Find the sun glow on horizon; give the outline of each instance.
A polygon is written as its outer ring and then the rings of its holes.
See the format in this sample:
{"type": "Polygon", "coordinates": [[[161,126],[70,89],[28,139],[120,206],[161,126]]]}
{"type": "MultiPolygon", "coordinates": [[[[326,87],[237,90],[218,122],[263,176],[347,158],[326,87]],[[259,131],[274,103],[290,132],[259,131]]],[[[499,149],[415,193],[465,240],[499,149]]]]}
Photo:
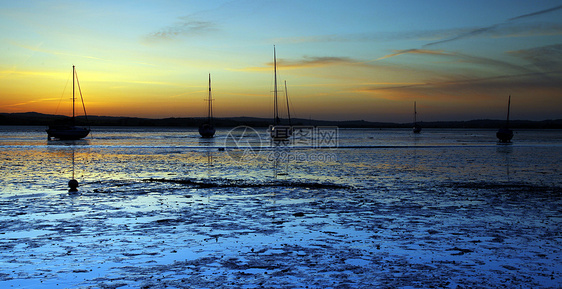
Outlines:
{"type": "Polygon", "coordinates": [[[245,1],[211,1],[203,3],[170,2],[165,4],[141,0],[137,5],[107,1],[92,3],[73,3],[57,0],[48,4],[40,1],[19,2],[3,1],[0,21],[2,57],[0,68],[0,112],[37,112],[52,114],[71,96],[61,96],[71,91],[71,67],[75,64],[88,113],[96,115],[160,118],[165,117],[199,117],[205,115],[208,73],[212,75],[215,117],[243,116],[270,117],[272,109],[273,71],[273,44],[277,48],[278,82],[281,92],[286,79],[290,98],[297,117],[338,120],[362,119],[372,121],[407,122],[411,120],[411,102],[417,101],[420,115],[425,120],[465,120],[477,118],[503,118],[506,97],[512,94],[513,118],[538,120],[562,117],[562,102],[558,92],[562,90],[561,56],[562,46],[562,7],[554,1],[516,5],[502,1],[486,4],[490,13],[481,15],[475,4],[459,3],[428,7],[415,1],[400,5],[386,5],[384,13],[373,8],[380,6],[377,1],[351,3],[332,1],[316,15],[306,14],[306,21],[299,17],[314,4],[294,2],[300,9],[288,9],[286,4],[245,1]],[[363,11],[373,11],[379,16],[367,15],[363,11]]]}

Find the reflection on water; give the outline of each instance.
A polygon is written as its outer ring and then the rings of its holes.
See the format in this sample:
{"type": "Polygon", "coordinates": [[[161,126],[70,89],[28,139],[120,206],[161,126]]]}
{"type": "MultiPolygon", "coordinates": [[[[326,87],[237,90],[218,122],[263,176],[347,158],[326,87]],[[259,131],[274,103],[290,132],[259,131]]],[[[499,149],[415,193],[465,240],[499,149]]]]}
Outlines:
{"type": "Polygon", "coordinates": [[[2,187],[5,192],[23,189],[60,188],[75,171],[75,176],[84,190],[111,181],[139,181],[152,178],[189,178],[198,179],[211,178],[253,180],[284,179],[325,181],[365,187],[398,179],[421,182],[434,181],[515,181],[559,184],[561,178],[560,166],[562,146],[557,143],[557,136],[549,131],[537,138],[537,132],[528,133],[540,141],[534,144],[519,131],[518,142],[508,145],[496,145],[495,138],[486,143],[479,140],[488,134],[486,130],[432,132],[428,130],[417,136],[408,131],[368,130],[339,130],[340,147],[327,149],[317,148],[259,147],[250,158],[236,158],[236,153],[244,153],[244,148],[229,147],[223,149],[229,142],[218,132],[216,138],[204,139],[198,137],[197,131],[146,129],[140,130],[113,129],[97,131],[96,138],[74,141],[45,141],[43,131],[0,134],[2,187]],[[453,146],[450,139],[456,140],[460,137],[466,138],[462,143],[453,146]],[[368,144],[384,142],[385,146],[372,146],[368,144]],[[74,154],[74,167],[70,162],[74,154]],[[364,143],[368,146],[357,146],[364,143]],[[390,136],[385,140],[380,138],[390,136]]]}
{"type": "Polygon", "coordinates": [[[90,143],[90,139],[70,140],[56,140],[48,139],[47,141],[48,149],[54,152],[55,155],[61,155],[69,154],[70,156],[69,158],[71,166],[71,174],[70,179],[67,184],[68,184],[68,191],[72,193],[78,193],[79,182],[76,178],[75,167],[75,155],[76,147],[84,146],[88,146],[90,143]]]}
{"type": "Polygon", "coordinates": [[[498,143],[497,150],[496,150],[499,155],[503,155],[504,156],[504,160],[497,165],[501,166],[499,167],[504,166],[505,168],[507,182],[511,182],[510,173],[510,162],[511,154],[513,154],[513,146],[509,143],[498,143]]]}
{"type": "Polygon", "coordinates": [[[51,140],[46,141],[47,145],[52,147],[61,146],[83,146],[90,145],[91,139],[70,140],[64,140],[53,139],[51,140]]]}
{"type": "Polygon", "coordinates": [[[501,154],[509,154],[513,153],[513,146],[509,143],[498,143],[496,151],[501,154]]]}

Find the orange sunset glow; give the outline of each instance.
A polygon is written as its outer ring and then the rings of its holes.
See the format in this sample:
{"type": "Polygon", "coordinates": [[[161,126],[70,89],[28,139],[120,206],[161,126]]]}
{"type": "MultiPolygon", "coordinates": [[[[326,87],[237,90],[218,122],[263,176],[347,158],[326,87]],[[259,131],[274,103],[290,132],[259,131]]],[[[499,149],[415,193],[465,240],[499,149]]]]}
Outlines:
{"type": "Polygon", "coordinates": [[[562,117],[562,8],[557,1],[524,2],[500,1],[475,3],[402,1],[329,1],[322,5],[307,1],[283,2],[241,1],[138,1],[133,2],[109,1],[76,2],[64,1],[1,1],[0,72],[0,112],[38,112],[48,114],[69,114],[72,65],[76,68],[89,115],[146,117],[151,118],[205,116],[208,73],[212,76],[215,117],[271,117],[273,82],[273,45],[276,45],[280,83],[286,80],[295,117],[331,120],[355,120],[405,122],[411,121],[413,101],[417,101],[420,120],[424,121],[486,119],[503,119],[508,95],[512,95],[512,118],[517,119],[540,120],[562,117]]]}

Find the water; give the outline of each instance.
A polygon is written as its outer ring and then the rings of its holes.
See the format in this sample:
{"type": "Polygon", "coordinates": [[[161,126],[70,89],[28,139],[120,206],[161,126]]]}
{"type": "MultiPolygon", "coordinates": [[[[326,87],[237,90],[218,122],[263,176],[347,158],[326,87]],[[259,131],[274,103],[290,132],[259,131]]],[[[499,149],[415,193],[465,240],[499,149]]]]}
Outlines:
{"type": "Polygon", "coordinates": [[[335,183],[362,187],[373,181],[399,178],[406,181],[417,182],[433,180],[530,183],[534,185],[559,186],[561,181],[560,165],[562,145],[562,132],[557,130],[539,130],[517,131],[513,144],[505,145],[495,143],[494,130],[428,129],[419,135],[412,134],[410,130],[338,129],[330,141],[319,145],[313,141],[294,143],[280,153],[269,144],[265,128],[259,128],[246,134],[238,144],[232,141],[228,129],[219,129],[215,139],[200,139],[196,129],[158,128],[95,128],[90,138],[78,141],[47,141],[43,127],[1,127],[0,142],[3,175],[1,189],[6,192],[14,192],[34,188],[64,189],[74,170],[77,179],[83,184],[113,181],[139,181],[149,178],[233,179],[264,182],[280,178],[303,181],[328,180],[335,183]],[[249,151],[251,155],[243,158],[244,151],[249,151]]]}
{"type": "Polygon", "coordinates": [[[562,132],[558,130],[516,130],[512,145],[496,144],[495,130],[455,129],[426,129],[418,136],[405,129],[338,129],[310,130],[289,144],[270,145],[265,129],[239,130],[219,129],[214,140],[200,139],[196,129],[174,128],[134,128],[94,127],[89,139],[78,141],[48,141],[43,127],[0,127],[0,285],[29,288],[51,285],[73,288],[105,287],[120,288],[267,287],[271,288],[388,287],[457,287],[492,287],[501,283],[507,286],[556,287],[562,280],[562,270],[557,266],[562,260],[560,230],[562,132]],[[80,182],[79,193],[69,193],[67,184],[72,177],[80,182]]]}

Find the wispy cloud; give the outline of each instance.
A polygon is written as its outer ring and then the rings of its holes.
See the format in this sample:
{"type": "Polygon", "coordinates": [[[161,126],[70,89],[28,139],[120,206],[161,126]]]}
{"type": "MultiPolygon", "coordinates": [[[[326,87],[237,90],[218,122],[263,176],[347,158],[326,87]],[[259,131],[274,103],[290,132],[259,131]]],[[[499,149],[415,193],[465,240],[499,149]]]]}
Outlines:
{"type": "Polygon", "coordinates": [[[500,23],[485,27],[473,28],[459,28],[428,30],[419,30],[392,32],[383,32],[356,34],[338,34],[318,35],[302,37],[295,37],[277,38],[272,41],[276,43],[326,43],[331,42],[338,43],[384,41],[410,40],[423,41],[431,41],[423,46],[425,47],[457,40],[474,37],[502,38],[513,37],[541,36],[550,35],[562,35],[562,24],[558,23],[544,22],[522,23],[517,23],[517,21],[500,23]]]}
{"type": "Polygon", "coordinates": [[[460,63],[469,63],[482,65],[482,68],[493,69],[501,71],[506,71],[516,73],[532,73],[537,71],[528,68],[525,66],[519,65],[501,60],[484,57],[465,54],[457,52],[448,52],[441,50],[415,49],[409,49],[405,50],[398,50],[393,53],[383,56],[372,61],[378,61],[388,59],[388,58],[400,56],[408,54],[433,56],[438,57],[442,57],[460,63]]]}
{"type": "Polygon", "coordinates": [[[409,39],[422,40],[426,39],[434,40],[452,36],[466,31],[468,29],[443,29],[441,30],[407,31],[395,32],[397,31],[387,32],[361,33],[316,35],[310,36],[276,38],[271,41],[275,43],[313,43],[336,42],[361,42],[384,41],[389,41],[409,39]]]}
{"type": "MultiPolygon", "coordinates": [[[[466,30],[442,40],[434,41],[423,45],[423,47],[427,47],[450,42],[463,39],[475,37],[504,38],[511,37],[543,36],[548,35],[562,35],[562,25],[557,23],[527,23],[523,24],[513,23],[503,23],[501,24],[497,24],[490,26],[466,30]]],[[[445,35],[448,33],[442,33],[445,35]]]]}
{"type": "Polygon", "coordinates": [[[45,98],[41,99],[31,100],[29,101],[11,104],[4,105],[3,107],[9,108],[12,107],[24,106],[36,103],[48,102],[53,101],[57,101],[60,99],[58,98],[45,98]]]}
{"type": "Polygon", "coordinates": [[[542,46],[529,49],[510,51],[508,53],[514,56],[520,57],[532,63],[536,67],[543,71],[547,72],[554,71],[560,71],[562,68],[562,44],[556,44],[554,45],[542,46]]]}
{"type": "Polygon", "coordinates": [[[436,50],[416,49],[407,49],[405,50],[396,50],[394,53],[386,55],[376,59],[375,61],[377,60],[381,60],[401,55],[408,54],[418,54],[433,55],[450,56],[454,56],[453,54],[445,52],[442,50],[436,50]]]}
{"type": "MultiPolygon", "coordinates": [[[[345,65],[363,65],[364,62],[350,58],[346,57],[331,57],[327,56],[321,57],[305,56],[301,59],[294,60],[282,59],[277,59],[278,68],[285,69],[298,69],[316,67],[330,66],[345,65]]],[[[240,69],[235,70],[237,71],[270,71],[275,63],[270,62],[265,64],[265,66],[259,67],[251,67],[240,69]]]]}
{"type": "Polygon", "coordinates": [[[441,44],[458,40],[466,38],[472,37],[493,31],[500,25],[498,24],[490,26],[479,28],[468,31],[468,32],[457,35],[451,38],[446,39],[429,43],[423,45],[423,47],[427,47],[435,45],[441,44]]]}
{"type": "Polygon", "coordinates": [[[87,55],[74,54],[65,52],[57,51],[41,48],[43,45],[41,44],[37,46],[31,46],[24,44],[19,43],[12,41],[8,42],[14,46],[29,50],[35,52],[45,53],[55,55],[61,55],[75,57],[90,59],[106,61],[110,61],[107,59],[105,59],[93,56],[87,55]]]}
{"type": "Polygon", "coordinates": [[[130,80],[128,81],[121,81],[123,82],[137,84],[155,85],[164,86],[178,86],[182,87],[184,86],[177,83],[168,82],[154,81],[149,81],[137,80],[139,81],[134,80],[130,80]]]}
{"type": "Polygon", "coordinates": [[[181,37],[187,37],[199,35],[203,35],[207,33],[213,32],[218,30],[217,26],[214,22],[194,20],[186,16],[187,17],[182,17],[172,25],[162,28],[155,32],[149,34],[145,38],[150,42],[154,42],[166,40],[172,40],[181,37]]]}
{"type": "Polygon", "coordinates": [[[495,68],[496,70],[513,73],[536,73],[536,71],[525,66],[516,64],[509,62],[491,58],[458,53],[453,54],[461,60],[461,61],[483,65],[489,68],[495,68]]]}
{"type": "Polygon", "coordinates": [[[562,9],[562,5],[561,5],[547,9],[542,10],[535,12],[522,15],[508,19],[508,21],[512,21],[524,18],[535,16],[551,12],[561,9],[562,9]]]}
{"type": "Polygon", "coordinates": [[[0,71],[0,78],[9,76],[13,75],[26,76],[44,76],[63,75],[61,74],[56,72],[42,71],[30,71],[16,70],[14,67],[13,69],[0,71]]]}
{"type": "MultiPolygon", "coordinates": [[[[362,62],[345,57],[315,57],[305,56],[301,59],[292,61],[291,60],[279,59],[278,64],[284,68],[296,68],[317,67],[321,66],[342,65],[351,65],[360,63],[362,62]]],[[[270,65],[274,65],[271,62],[270,65]]]]}
{"type": "Polygon", "coordinates": [[[543,73],[527,73],[521,74],[501,75],[493,77],[473,78],[454,76],[439,80],[429,80],[419,83],[409,83],[394,85],[384,85],[366,86],[360,90],[364,92],[386,91],[391,90],[400,92],[406,95],[418,96],[423,95],[428,98],[438,97],[442,95],[449,97],[468,95],[473,96],[480,95],[489,95],[489,91],[507,90],[522,93],[526,90],[534,91],[541,90],[548,90],[553,91],[562,89],[562,82],[555,79],[562,78],[562,71],[553,74],[554,78],[544,78],[543,73]]]}
{"type": "Polygon", "coordinates": [[[549,23],[550,24],[527,24],[517,25],[514,22],[520,19],[532,17],[548,13],[562,9],[562,5],[531,13],[526,14],[511,18],[506,21],[492,25],[473,29],[453,36],[449,38],[425,44],[423,47],[426,47],[441,44],[467,38],[479,36],[505,36],[524,35],[531,34],[528,32],[533,32],[536,34],[562,34],[562,25],[549,23]]]}

